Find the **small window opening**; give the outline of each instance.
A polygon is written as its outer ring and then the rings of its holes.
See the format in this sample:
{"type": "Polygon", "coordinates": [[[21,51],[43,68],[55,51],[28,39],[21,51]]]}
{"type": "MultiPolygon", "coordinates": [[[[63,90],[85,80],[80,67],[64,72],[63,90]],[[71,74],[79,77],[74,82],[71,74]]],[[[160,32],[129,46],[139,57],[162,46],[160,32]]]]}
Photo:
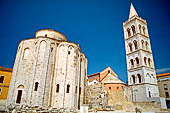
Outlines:
{"type": "Polygon", "coordinates": [[[132,28],[133,35],[136,33],[135,28],[135,26],[133,24],[131,28],[132,28]]]}
{"type": "Polygon", "coordinates": [[[149,99],[151,96],[151,92],[149,90],[149,99]]]}
{"type": "Polygon", "coordinates": [[[110,73],[110,70],[108,70],[108,73],[110,73]]]}
{"type": "Polygon", "coordinates": [[[118,85],[117,88],[118,89],[119,89],[118,85]]]}
{"type": "Polygon", "coordinates": [[[139,58],[137,57],[135,58],[136,60],[137,65],[139,65],[139,58]]]}
{"type": "Polygon", "coordinates": [[[67,90],[66,93],[69,93],[70,87],[69,83],[67,86],[67,90]]]}
{"type": "Polygon", "coordinates": [[[137,74],[138,80],[139,78],[139,83],[141,83],[141,75],[139,74],[137,74]]]}
{"type": "Polygon", "coordinates": [[[145,36],[145,27],[143,25],[143,33],[145,36]]]}
{"type": "Polygon", "coordinates": [[[4,76],[0,76],[0,83],[3,83],[4,81],[4,76]]]}
{"type": "Polygon", "coordinates": [[[135,50],[139,49],[138,48],[137,41],[135,39],[133,42],[135,46],[135,50]]]}
{"type": "Polygon", "coordinates": [[[132,58],[130,61],[132,66],[134,66],[134,63],[132,58]]]}
{"type": "Polygon", "coordinates": [[[57,94],[59,91],[59,84],[57,84],[56,89],[57,94]]]}
{"type": "Polygon", "coordinates": [[[47,37],[47,34],[45,34],[45,37],[47,37]]]}
{"type": "Polygon", "coordinates": [[[129,43],[129,46],[131,53],[133,49],[132,50],[132,45],[133,44],[129,43]]]}
{"type": "Polygon", "coordinates": [[[148,58],[148,63],[150,67],[151,65],[151,60],[152,59],[148,58]]]}
{"type": "Polygon", "coordinates": [[[81,95],[81,86],[79,89],[79,95],[81,95]]]}
{"type": "Polygon", "coordinates": [[[51,48],[51,53],[53,50],[53,48],[51,48]]]}
{"type": "Polygon", "coordinates": [[[148,50],[148,42],[145,42],[146,50],[148,50]]]}
{"type": "Polygon", "coordinates": [[[169,94],[170,93],[166,92],[165,93],[166,98],[169,98],[169,94]]]}
{"type": "Polygon", "coordinates": [[[108,88],[111,90],[111,87],[108,88]]]}
{"type": "Polygon", "coordinates": [[[139,31],[141,34],[141,25],[139,23],[139,31]]]}
{"type": "Polygon", "coordinates": [[[38,84],[40,83],[36,82],[35,85],[34,91],[37,91],[38,89],[38,84]]]}
{"type": "Polygon", "coordinates": [[[68,51],[69,56],[70,55],[70,51],[68,51]]]}
{"type": "Polygon", "coordinates": [[[129,27],[127,30],[128,34],[128,37],[132,36],[131,35],[129,27]]]}
{"type": "Polygon", "coordinates": [[[168,90],[167,84],[164,84],[164,90],[168,90]]]}
{"type": "Polygon", "coordinates": [[[22,90],[18,90],[17,98],[16,103],[20,104],[22,95],[22,90]]]}
{"type": "Polygon", "coordinates": [[[147,61],[146,63],[147,58],[145,56],[144,58],[144,62],[146,66],[147,65],[147,61]]]}
{"type": "Polygon", "coordinates": [[[135,85],[135,77],[136,76],[132,75],[133,82],[135,85]]]}
{"type": "Polygon", "coordinates": [[[144,41],[142,39],[141,44],[142,42],[142,48],[144,48],[144,41]]]}

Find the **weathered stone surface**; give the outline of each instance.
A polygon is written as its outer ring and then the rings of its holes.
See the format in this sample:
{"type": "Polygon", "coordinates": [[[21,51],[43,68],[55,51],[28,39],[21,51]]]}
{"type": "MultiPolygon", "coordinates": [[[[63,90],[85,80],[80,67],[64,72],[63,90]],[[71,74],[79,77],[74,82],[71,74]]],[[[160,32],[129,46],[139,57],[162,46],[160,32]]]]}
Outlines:
{"type": "MultiPolygon", "coordinates": [[[[16,56],[15,62],[13,70],[12,77],[9,90],[7,102],[7,106],[12,105],[26,105],[32,108],[36,108],[41,110],[49,108],[66,109],[73,109],[75,110],[85,102],[84,98],[84,85],[86,80],[87,68],[87,60],[85,56],[81,51],[79,45],[71,42],[67,42],[65,36],[60,33],[53,31],[46,30],[42,30],[36,34],[36,38],[24,40],[20,42],[16,56]],[[20,95],[20,103],[18,100],[20,95]],[[19,94],[19,90],[21,93],[23,94],[19,94]]],[[[27,108],[22,108],[25,109],[27,108]]]]}

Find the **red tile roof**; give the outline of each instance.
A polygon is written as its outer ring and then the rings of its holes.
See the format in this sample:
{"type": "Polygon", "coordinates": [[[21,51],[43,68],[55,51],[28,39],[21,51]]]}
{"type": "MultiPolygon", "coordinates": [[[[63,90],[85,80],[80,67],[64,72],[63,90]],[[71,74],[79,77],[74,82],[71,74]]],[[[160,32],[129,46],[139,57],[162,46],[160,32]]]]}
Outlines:
{"type": "Polygon", "coordinates": [[[170,73],[164,73],[162,74],[155,75],[158,77],[167,76],[169,75],[170,77],[170,73]]]}
{"type": "Polygon", "coordinates": [[[12,68],[10,68],[0,67],[0,71],[5,71],[12,72],[12,68]]]}

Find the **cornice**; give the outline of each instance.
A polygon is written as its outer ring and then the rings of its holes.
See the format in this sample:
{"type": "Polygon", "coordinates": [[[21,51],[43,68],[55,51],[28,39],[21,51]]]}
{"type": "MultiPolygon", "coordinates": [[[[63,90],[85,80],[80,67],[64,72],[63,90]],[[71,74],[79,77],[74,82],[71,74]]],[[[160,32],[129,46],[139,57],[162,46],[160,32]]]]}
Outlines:
{"type": "Polygon", "coordinates": [[[138,35],[138,34],[145,37],[145,38],[149,38],[149,37],[140,33],[135,33],[135,34],[127,38],[124,39],[127,40],[128,40],[138,35]]]}
{"type": "Polygon", "coordinates": [[[131,52],[126,54],[127,55],[128,55],[141,51],[139,50],[152,54],[152,52],[142,49],[139,49],[135,50],[131,52]]]}

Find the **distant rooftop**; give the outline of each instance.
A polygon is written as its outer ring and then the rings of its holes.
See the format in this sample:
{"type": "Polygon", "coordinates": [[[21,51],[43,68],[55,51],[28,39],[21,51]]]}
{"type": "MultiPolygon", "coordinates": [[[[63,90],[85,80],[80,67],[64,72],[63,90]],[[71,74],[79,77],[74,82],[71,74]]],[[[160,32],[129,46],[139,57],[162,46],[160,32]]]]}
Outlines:
{"type": "Polygon", "coordinates": [[[170,73],[165,73],[156,75],[158,77],[166,76],[170,76],[170,73]]]}
{"type": "Polygon", "coordinates": [[[0,71],[5,71],[12,72],[12,68],[10,68],[0,67],[0,71]]]}

